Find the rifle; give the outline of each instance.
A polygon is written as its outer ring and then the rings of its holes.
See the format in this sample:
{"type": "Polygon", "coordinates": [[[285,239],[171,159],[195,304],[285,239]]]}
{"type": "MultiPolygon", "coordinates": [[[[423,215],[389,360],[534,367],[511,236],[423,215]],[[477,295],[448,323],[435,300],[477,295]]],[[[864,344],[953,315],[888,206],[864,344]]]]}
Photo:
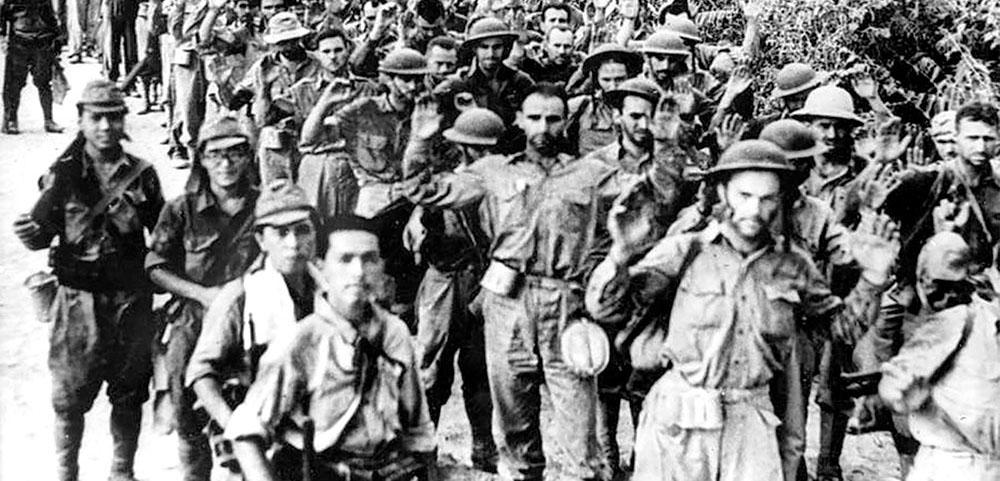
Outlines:
{"type": "Polygon", "coordinates": [[[314,422],[311,418],[307,417],[303,423],[302,427],[303,437],[302,462],[302,470],[301,477],[302,481],[312,481],[312,475],[314,468],[316,455],[314,446],[315,430],[314,422]]]}

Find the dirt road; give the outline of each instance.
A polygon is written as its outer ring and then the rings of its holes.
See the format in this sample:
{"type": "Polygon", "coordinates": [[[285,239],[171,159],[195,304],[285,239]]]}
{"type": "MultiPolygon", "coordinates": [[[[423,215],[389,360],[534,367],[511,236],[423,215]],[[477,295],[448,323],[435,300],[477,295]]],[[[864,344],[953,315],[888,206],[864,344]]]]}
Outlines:
{"type": "MultiPolygon", "coordinates": [[[[65,134],[44,134],[35,90],[29,85],[22,94],[20,136],[0,136],[0,319],[0,481],[54,480],[52,427],[53,417],[49,402],[50,380],[46,365],[48,326],[35,321],[27,292],[22,283],[28,274],[46,268],[46,252],[29,252],[14,238],[10,226],[18,213],[27,211],[36,198],[38,178],[75,134],[75,102],[82,85],[99,75],[97,63],[68,66],[67,74],[73,88],[63,105],[56,108],[56,119],[68,128],[65,134]]],[[[180,194],[187,171],[179,171],[169,167],[163,146],[165,114],[156,113],[147,115],[129,115],[126,128],[133,140],[128,147],[130,151],[153,162],[164,184],[166,197],[170,198],[180,194]]],[[[849,439],[843,457],[846,478],[857,481],[899,479],[890,437],[880,434],[849,439]]],[[[467,422],[460,405],[461,395],[457,392],[445,409],[439,434],[441,461],[450,480],[490,480],[494,477],[479,474],[468,468],[470,444],[467,422]]],[[[136,477],[145,481],[172,481],[179,479],[175,437],[152,432],[148,406],[136,466],[136,477]]],[[[81,480],[105,480],[109,467],[111,443],[107,428],[109,408],[103,393],[87,417],[88,424],[81,456],[81,480]]],[[[811,465],[816,461],[816,416],[811,416],[809,456],[811,465]]],[[[559,479],[557,447],[546,439],[550,451],[551,479],[559,479]]],[[[626,453],[630,447],[631,426],[624,426],[620,438],[626,453]]],[[[134,113],[141,108],[141,100],[132,98],[129,107],[134,113]]],[[[621,419],[628,420],[624,410],[621,419]]]]}

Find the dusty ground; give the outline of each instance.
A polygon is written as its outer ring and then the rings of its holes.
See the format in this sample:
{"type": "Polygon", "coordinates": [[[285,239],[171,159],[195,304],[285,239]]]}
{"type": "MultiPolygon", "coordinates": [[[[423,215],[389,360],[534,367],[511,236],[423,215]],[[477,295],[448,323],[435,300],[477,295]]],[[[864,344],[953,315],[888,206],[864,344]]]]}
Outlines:
{"type": "MultiPolygon", "coordinates": [[[[0,136],[0,290],[0,461],[0,480],[48,480],[54,477],[53,461],[52,414],[49,405],[49,374],[45,366],[48,326],[35,321],[27,291],[21,283],[31,273],[46,267],[46,253],[24,250],[9,228],[18,213],[27,211],[35,199],[37,179],[74,135],[75,101],[83,84],[99,75],[97,64],[68,66],[68,76],[73,87],[65,103],[57,108],[56,119],[68,128],[66,133],[59,135],[42,133],[41,116],[34,89],[29,86],[22,94],[20,137],[0,136]]],[[[897,480],[898,471],[890,437],[879,434],[848,439],[842,458],[847,479],[856,481],[897,480]]],[[[439,433],[441,459],[450,480],[489,480],[493,478],[468,469],[470,444],[467,423],[460,405],[461,396],[457,391],[442,416],[443,424],[439,433]]],[[[129,150],[156,163],[168,198],[179,194],[187,172],[170,168],[162,145],[164,114],[130,115],[127,128],[133,140],[129,150]]],[[[108,404],[102,395],[88,416],[88,424],[81,456],[81,479],[98,480],[106,478],[110,455],[110,437],[107,430],[108,404]]],[[[136,467],[137,477],[145,481],[179,480],[174,436],[155,433],[149,428],[143,430],[136,467]]],[[[816,416],[811,416],[809,462],[814,463],[816,455],[816,416]]],[[[620,438],[626,453],[630,448],[631,428],[623,411],[623,426],[620,438]]],[[[550,456],[550,478],[558,479],[559,455],[550,456]]],[[[131,111],[136,112],[142,107],[139,99],[130,99],[131,111]]]]}

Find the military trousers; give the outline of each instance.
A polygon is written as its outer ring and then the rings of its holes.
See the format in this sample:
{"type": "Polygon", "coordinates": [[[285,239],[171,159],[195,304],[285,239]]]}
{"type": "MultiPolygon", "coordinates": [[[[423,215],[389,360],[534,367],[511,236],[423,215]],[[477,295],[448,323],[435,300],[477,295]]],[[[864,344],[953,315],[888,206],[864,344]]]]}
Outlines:
{"type": "Polygon", "coordinates": [[[543,383],[547,386],[553,411],[551,431],[554,435],[555,449],[565,454],[567,458],[563,467],[569,479],[593,479],[598,475],[596,437],[597,390],[595,377],[584,377],[571,372],[563,360],[560,351],[560,337],[571,314],[582,313],[582,294],[571,290],[562,281],[529,277],[515,295],[507,296],[485,291],[483,301],[487,366],[494,409],[492,430],[499,449],[499,472],[503,479],[541,480],[546,462],[542,441],[540,419],[540,389],[543,383]]]}

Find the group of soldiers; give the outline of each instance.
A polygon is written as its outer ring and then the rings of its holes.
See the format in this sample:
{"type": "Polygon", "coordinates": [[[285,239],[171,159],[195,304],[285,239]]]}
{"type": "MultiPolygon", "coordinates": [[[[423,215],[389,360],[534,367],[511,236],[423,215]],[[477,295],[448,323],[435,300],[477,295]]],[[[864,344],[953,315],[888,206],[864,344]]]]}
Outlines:
{"type": "Polygon", "coordinates": [[[773,113],[765,115],[748,66],[760,51],[760,8],[750,1],[742,7],[747,26],[743,45],[705,45],[686,2],[670,2],[650,14],[634,0],[578,5],[494,0],[473,5],[426,1],[292,4],[285,0],[203,0],[169,5],[172,158],[190,171],[183,195],[166,202],[154,167],[122,150],[127,109],[121,86],[106,80],[87,84],[77,105],[80,134],[40,180],[40,199],[13,227],[28,249],[48,249],[58,287],[44,315],[52,322],[50,355],[59,480],[76,481],[85,416],[104,382],[111,402],[112,480],[131,480],[144,404],[150,397],[177,432],[183,479],[208,481],[214,468],[233,479],[438,479],[435,431],[459,370],[470,431],[472,468],[516,480],[541,480],[557,446],[563,478],[592,480],[842,480],[840,459],[846,433],[890,430],[907,481],[1000,478],[1000,310],[996,261],[1000,224],[1000,183],[996,169],[1000,124],[996,105],[980,100],[903,119],[863,64],[827,73],[790,62],[773,78],[773,113]],[[818,467],[811,476],[805,464],[806,422],[813,383],[820,408],[818,467]],[[635,428],[632,452],[623,457],[617,441],[623,402],[635,428]],[[542,445],[542,385],[550,400],[551,445],[542,445]],[[170,295],[154,311],[153,293],[170,295]]]}

